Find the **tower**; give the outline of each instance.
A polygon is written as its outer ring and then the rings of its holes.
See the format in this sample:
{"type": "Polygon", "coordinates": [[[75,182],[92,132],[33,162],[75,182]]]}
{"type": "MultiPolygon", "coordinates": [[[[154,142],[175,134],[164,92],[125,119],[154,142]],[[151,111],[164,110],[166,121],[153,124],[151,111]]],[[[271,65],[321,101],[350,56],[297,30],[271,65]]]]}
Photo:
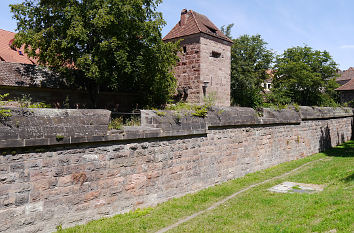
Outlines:
{"type": "Polygon", "coordinates": [[[205,96],[211,95],[215,96],[215,101],[218,106],[230,106],[230,87],[231,65],[231,46],[233,42],[226,36],[205,16],[191,10],[184,9],[181,13],[181,17],[179,22],[175,26],[163,39],[165,42],[174,41],[179,41],[182,48],[179,54],[180,60],[174,69],[174,73],[178,83],[178,94],[188,102],[193,103],[202,103],[205,96]]]}

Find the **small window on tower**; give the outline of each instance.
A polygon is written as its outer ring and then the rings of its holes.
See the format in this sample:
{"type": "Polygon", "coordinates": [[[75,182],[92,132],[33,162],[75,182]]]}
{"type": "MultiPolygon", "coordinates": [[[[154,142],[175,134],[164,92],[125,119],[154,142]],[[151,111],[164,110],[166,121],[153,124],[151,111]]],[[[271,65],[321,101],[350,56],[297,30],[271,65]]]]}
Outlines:
{"type": "Polygon", "coordinates": [[[212,57],[216,58],[220,58],[221,54],[221,53],[214,51],[212,51],[211,56],[212,57]]]}
{"type": "Polygon", "coordinates": [[[186,46],[183,46],[183,53],[186,54],[187,53],[187,49],[186,46]]]}

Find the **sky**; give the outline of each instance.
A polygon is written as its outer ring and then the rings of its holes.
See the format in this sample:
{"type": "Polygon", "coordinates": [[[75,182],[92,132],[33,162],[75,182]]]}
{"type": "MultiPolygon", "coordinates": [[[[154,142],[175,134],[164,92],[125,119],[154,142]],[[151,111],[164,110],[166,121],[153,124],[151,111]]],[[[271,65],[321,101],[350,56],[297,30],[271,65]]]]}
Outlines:
{"type": "MultiPolygon", "coordinates": [[[[158,11],[162,12],[165,20],[166,24],[162,32],[163,36],[167,34],[179,20],[182,8],[190,9],[207,16],[215,25],[219,27],[233,23],[235,24],[232,31],[233,38],[237,38],[241,35],[246,34],[251,35],[260,34],[264,40],[268,43],[268,47],[278,54],[281,54],[285,49],[296,46],[302,46],[306,45],[318,50],[327,50],[338,64],[340,69],[345,70],[354,65],[354,0],[165,0],[158,6],[158,11]]],[[[16,23],[13,19],[8,5],[21,2],[21,0],[0,0],[0,29],[12,31],[16,31],[16,23]]]]}

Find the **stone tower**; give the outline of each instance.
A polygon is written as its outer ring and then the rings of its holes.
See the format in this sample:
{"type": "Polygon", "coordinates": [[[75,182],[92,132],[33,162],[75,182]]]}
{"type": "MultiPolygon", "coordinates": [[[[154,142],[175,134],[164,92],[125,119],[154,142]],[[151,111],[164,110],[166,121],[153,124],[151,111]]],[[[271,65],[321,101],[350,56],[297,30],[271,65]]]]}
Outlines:
{"type": "Polygon", "coordinates": [[[176,78],[178,82],[178,95],[189,103],[202,103],[205,96],[211,95],[215,95],[216,104],[220,106],[230,106],[230,83],[231,61],[231,46],[233,42],[227,37],[205,16],[191,10],[184,9],[181,13],[181,17],[179,22],[175,26],[163,39],[165,42],[181,40],[180,44],[182,48],[179,54],[180,60],[174,70],[176,78]]]}

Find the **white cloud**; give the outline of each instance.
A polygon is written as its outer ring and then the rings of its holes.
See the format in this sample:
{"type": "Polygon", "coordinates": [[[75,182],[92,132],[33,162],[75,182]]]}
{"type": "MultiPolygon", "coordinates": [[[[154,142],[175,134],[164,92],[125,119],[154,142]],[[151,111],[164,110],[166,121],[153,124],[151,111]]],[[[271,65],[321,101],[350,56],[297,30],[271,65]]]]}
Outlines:
{"type": "Polygon", "coordinates": [[[354,49],[354,45],[343,45],[339,47],[342,49],[354,49]]]}

